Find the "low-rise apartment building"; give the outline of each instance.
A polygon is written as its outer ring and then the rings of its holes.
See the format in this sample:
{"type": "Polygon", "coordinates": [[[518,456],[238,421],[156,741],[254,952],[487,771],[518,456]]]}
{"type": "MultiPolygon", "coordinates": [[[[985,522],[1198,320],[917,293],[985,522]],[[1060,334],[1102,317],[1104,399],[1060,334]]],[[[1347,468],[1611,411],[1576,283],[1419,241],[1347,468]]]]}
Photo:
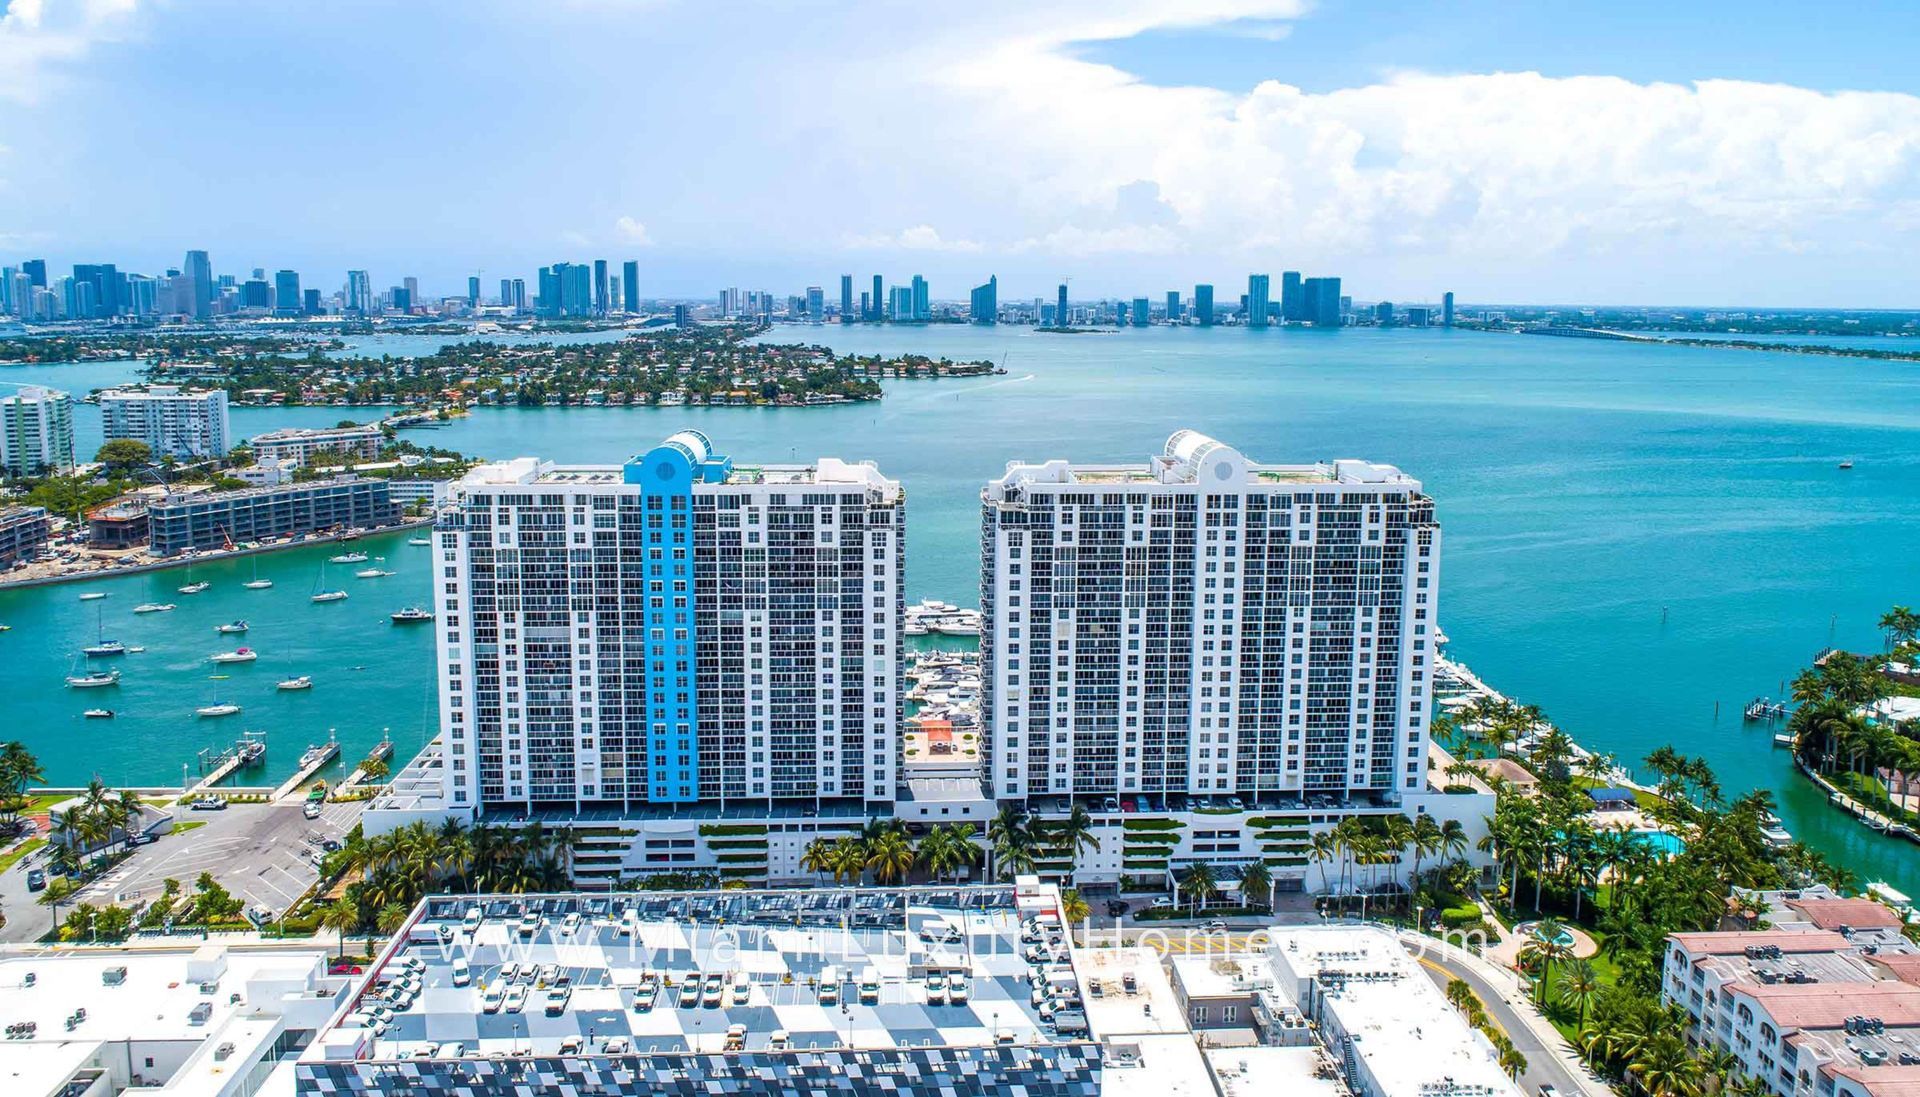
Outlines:
{"type": "Polygon", "coordinates": [[[328,530],[373,529],[400,522],[400,508],[390,501],[386,480],[348,477],[323,481],[174,496],[151,503],[148,512],[151,553],[161,556],[219,548],[235,543],[314,533],[328,530]]]}
{"type": "Polygon", "coordinates": [[[249,442],[257,461],[266,462],[290,459],[298,466],[307,466],[316,455],[327,454],[335,455],[349,462],[375,460],[385,437],[378,424],[363,424],[349,427],[281,429],[256,436],[249,442]]]}
{"type": "Polygon", "coordinates": [[[46,508],[35,506],[0,507],[0,566],[9,566],[18,561],[32,559],[42,550],[50,536],[51,522],[46,508]]]}

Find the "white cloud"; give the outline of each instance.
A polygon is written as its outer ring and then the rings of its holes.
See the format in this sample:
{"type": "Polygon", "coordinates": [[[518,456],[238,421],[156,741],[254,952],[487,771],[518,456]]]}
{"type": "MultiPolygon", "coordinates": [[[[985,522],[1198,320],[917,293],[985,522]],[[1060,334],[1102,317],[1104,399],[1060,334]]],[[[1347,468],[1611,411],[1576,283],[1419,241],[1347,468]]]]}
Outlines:
{"type": "Polygon", "coordinates": [[[31,104],[42,100],[44,93],[60,81],[62,66],[84,59],[96,42],[114,38],[126,32],[137,9],[137,0],[9,0],[0,14],[0,98],[31,104]]]}
{"type": "Polygon", "coordinates": [[[1089,20],[986,17],[982,32],[961,40],[936,35],[882,63],[873,86],[918,86],[911,110],[940,124],[879,129],[896,162],[916,164],[919,187],[950,234],[1009,242],[985,249],[1064,254],[1189,251],[1210,256],[1281,252],[1307,261],[1412,249],[1464,257],[1535,257],[1608,248],[1733,248],[1773,253],[1885,246],[1883,217],[1894,210],[1904,231],[1920,198],[1920,98],[1906,94],[1820,91],[1758,82],[1639,83],[1607,76],[1555,78],[1527,72],[1458,75],[1402,74],[1368,86],[1314,93],[1274,80],[1241,94],[1212,88],[1157,86],[1074,54],[1073,40],[1125,36],[1162,26],[1212,23],[1227,31],[1286,28],[1287,4],[1220,1],[1200,7],[1124,3],[1089,20]],[[1092,223],[1077,211],[1114,207],[1122,187],[1151,185],[1166,215],[1092,223]],[[1005,196],[1004,202],[974,201],[972,194],[1005,196]]]}
{"type": "Polygon", "coordinates": [[[650,235],[647,225],[629,216],[623,215],[615,222],[616,234],[621,242],[634,246],[647,247],[653,246],[655,242],[650,235]]]}
{"type": "Polygon", "coordinates": [[[983,250],[981,243],[966,239],[946,240],[931,225],[919,224],[893,234],[882,233],[849,236],[842,243],[849,250],[891,250],[970,253],[983,250]]]}

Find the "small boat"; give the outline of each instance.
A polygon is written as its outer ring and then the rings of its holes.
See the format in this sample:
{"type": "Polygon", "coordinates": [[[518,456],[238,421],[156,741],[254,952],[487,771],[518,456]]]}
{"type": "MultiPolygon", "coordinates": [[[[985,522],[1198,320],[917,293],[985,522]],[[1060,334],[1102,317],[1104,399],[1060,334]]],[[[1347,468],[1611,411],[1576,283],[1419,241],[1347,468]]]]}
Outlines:
{"type": "Polygon", "coordinates": [[[357,578],[365,579],[392,576],[393,572],[377,568],[366,568],[355,573],[357,578]]]}
{"type": "Polygon", "coordinates": [[[216,633],[224,634],[236,634],[248,632],[250,626],[246,620],[236,620],[229,623],[215,626],[216,633]]]}
{"type": "Polygon", "coordinates": [[[117,669],[109,671],[67,676],[65,680],[68,686],[74,688],[92,688],[112,686],[117,685],[120,678],[120,673],[117,669]]]}
{"type": "Polygon", "coordinates": [[[116,656],[126,654],[127,648],[123,643],[117,640],[104,640],[96,644],[87,646],[82,649],[83,653],[90,657],[97,657],[116,656]]]}
{"type": "Polygon", "coordinates": [[[336,555],[329,558],[329,562],[339,564],[364,563],[370,558],[363,552],[354,551],[336,555]]]}
{"type": "Polygon", "coordinates": [[[255,661],[258,657],[258,653],[247,647],[242,647],[233,651],[215,654],[209,658],[215,663],[238,663],[255,661]]]}
{"type": "Polygon", "coordinates": [[[322,591],[313,595],[310,600],[316,603],[333,602],[347,599],[348,595],[344,590],[322,591]]]}
{"type": "Polygon", "coordinates": [[[84,717],[90,719],[111,719],[116,715],[112,709],[87,709],[83,714],[84,717]]]}
{"type": "Polygon", "coordinates": [[[12,626],[3,624],[0,624],[0,634],[11,630],[12,626]]]}
{"type": "Polygon", "coordinates": [[[268,579],[255,579],[242,584],[245,589],[256,590],[269,589],[274,585],[272,580],[268,579]]]}
{"type": "Polygon", "coordinates": [[[145,603],[134,607],[133,612],[137,614],[142,614],[172,611],[176,608],[175,604],[145,603]]]}
{"type": "Polygon", "coordinates": [[[397,624],[423,622],[430,622],[435,618],[431,612],[415,605],[396,612],[390,615],[392,621],[397,624]]]}
{"type": "Polygon", "coordinates": [[[221,717],[241,713],[241,707],[231,703],[216,703],[216,704],[199,707],[195,711],[196,716],[203,717],[221,717]]]}
{"type": "Polygon", "coordinates": [[[126,649],[128,653],[133,654],[144,653],[147,649],[143,646],[131,646],[126,649]]]}
{"type": "MultiPolygon", "coordinates": [[[[320,761],[330,754],[328,747],[323,745],[312,745],[302,754],[296,767],[300,770],[304,770],[320,761]]],[[[325,781],[320,781],[318,787],[325,789],[325,781]]]]}
{"type": "Polygon", "coordinates": [[[1838,468],[1841,470],[1849,470],[1854,467],[1854,463],[1850,458],[1839,463],[1838,468]]]}
{"type": "Polygon", "coordinates": [[[306,690],[312,687],[312,676],[302,675],[277,682],[277,689],[284,691],[306,690]]]}
{"type": "Polygon", "coordinates": [[[106,594],[102,592],[90,592],[79,595],[79,600],[84,601],[89,601],[102,599],[106,597],[106,594]]]}
{"type": "Polygon", "coordinates": [[[201,593],[210,588],[210,582],[202,581],[185,584],[178,588],[179,593],[191,595],[201,593]]]}
{"type": "Polygon", "coordinates": [[[416,536],[410,538],[408,542],[409,546],[432,546],[431,538],[423,536],[416,536]]]}

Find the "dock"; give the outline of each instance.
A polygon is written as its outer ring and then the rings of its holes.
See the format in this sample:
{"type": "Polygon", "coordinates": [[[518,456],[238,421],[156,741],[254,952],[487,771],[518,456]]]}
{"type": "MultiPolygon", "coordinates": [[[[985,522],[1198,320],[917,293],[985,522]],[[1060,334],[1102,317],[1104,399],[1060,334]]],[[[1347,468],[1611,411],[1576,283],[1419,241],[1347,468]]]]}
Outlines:
{"type": "MultiPolygon", "coordinates": [[[[390,737],[383,737],[382,741],[369,752],[368,759],[385,762],[391,758],[394,746],[390,737]]],[[[361,766],[356,766],[352,773],[338,786],[338,790],[343,792],[369,782],[366,772],[361,766]]]]}
{"type": "Polygon", "coordinates": [[[210,790],[238,771],[258,763],[265,755],[264,733],[248,732],[243,734],[243,738],[224,750],[216,752],[210,749],[201,751],[198,758],[203,777],[187,790],[187,795],[196,795],[210,790]]]}
{"type": "Polygon", "coordinates": [[[270,799],[274,801],[280,801],[296,791],[319,771],[338,757],[340,750],[338,742],[330,738],[328,742],[310,749],[314,754],[299,769],[296,773],[274,791],[270,799]]]}

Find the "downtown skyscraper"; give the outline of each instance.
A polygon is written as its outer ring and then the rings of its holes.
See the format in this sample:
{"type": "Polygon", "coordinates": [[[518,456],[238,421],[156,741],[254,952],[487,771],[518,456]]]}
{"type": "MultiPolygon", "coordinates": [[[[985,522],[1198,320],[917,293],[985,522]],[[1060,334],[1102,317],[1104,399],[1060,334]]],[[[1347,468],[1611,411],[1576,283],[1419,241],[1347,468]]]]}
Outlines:
{"type": "Polygon", "coordinates": [[[974,288],[971,293],[969,318],[973,324],[997,324],[998,315],[997,276],[991,276],[987,282],[974,288]]]}
{"type": "Polygon", "coordinates": [[[186,254],[182,273],[189,279],[192,288],[191,315],[196,319],[205,319],[211,316],[214,297],[213,278],[209,255],[205,250],[190,250],[186,254]]]}
{"type": "Polygon", "coordinates": [[[1198,432],[1180,431],[1142,465],[1077,465],[1064,460],[1014,464],[982,490],[983,764],[989,794],[1003,801],[1062,796],[1293,794],[1372,797],[1383,804],[1423,788],[1435,650],[1440,530],[1421,484],[1394,468],[1358,460],[1265,466],[1198,432]]]}
{"type": "Polygon", "coordinates": [[[1246,322],[1249,327],[1262,328],[1268,326],[1270,305],[1269,276],[1265,274],[1253,274],[1249,276],[1246,311],[1246,322]]]}
{"type": "Polygon", "coordinates": [[[622,294],[622,310],[629,315],[636,315],[640,313],[638,282],[638,263],[634,260],[628,260],[623,263],[621,280],[622,294]]]}
{"type": "Polygon", "coordinates": [[[527,458],[478,467],[459,482],[435,529],[435,550],[447,575],[437,600],[448,801],[457,808],[635,808],[703,802],[751,811],[797,802],[889,803],[898,777],[905,495],[871,464],[823,458],[811,465],[736,466],[697,431],[682,431],[620,466],[560,466],[527,458]]]}

